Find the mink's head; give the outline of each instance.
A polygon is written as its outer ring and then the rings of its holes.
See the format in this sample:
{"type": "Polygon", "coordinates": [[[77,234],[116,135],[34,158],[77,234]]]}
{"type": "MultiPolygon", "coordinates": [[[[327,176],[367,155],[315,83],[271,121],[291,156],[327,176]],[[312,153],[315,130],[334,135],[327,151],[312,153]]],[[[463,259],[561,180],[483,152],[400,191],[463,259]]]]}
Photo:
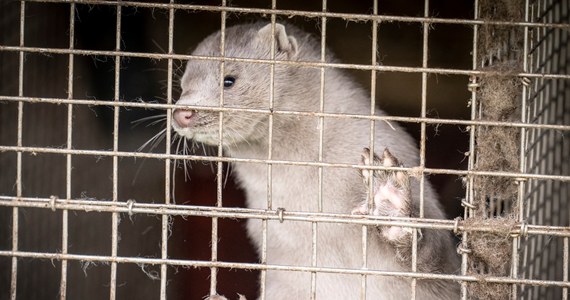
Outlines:
{"type": "MultiPolygon", "coordinates": [[[[315,85],[306,81],[307,73],[313,74],[316,70],[299,72],[300,67],[277,63],[273,69],[273,82],[271,82],[272,72],[270,60],[287,61],[298,60],[302,54],[303,60],[307,59],[306,51],[299,47],[298,38],[304,43],[313,37],[290,25],[258,23],[233,26],[226,29],[223,47],[225,61],[222,68],[221,60],[196,58],[188,61],[181,83],[182,93],[176,104],[202,107],[219,108],[261,109],[266,110],[270,108],[270,100],[273,96],[273,107],[286,108],[287,106],[282,99],[299,99],[303,93],[315,85]],[[236,61],[231,58],[259,60],[267,60],[267,62],[243,61],[236,61]],[[271,44],[275,40],[273,56],[271,44]]],[[[216,146],[219,138],[219,111],[197,109],[193,110],[180,108],[174,111],[172,126],[180,136],[216,146]]],[[[223,116],[223,145],[230,146],[245,142],[250,143],[264,138],[268,132],[267,122],[268,114],[242,111],[224,111],[223,116]]],[[[221,32],[218,31],[205,38],[191,54],[200,57],[221,57],[221,32]]]]}

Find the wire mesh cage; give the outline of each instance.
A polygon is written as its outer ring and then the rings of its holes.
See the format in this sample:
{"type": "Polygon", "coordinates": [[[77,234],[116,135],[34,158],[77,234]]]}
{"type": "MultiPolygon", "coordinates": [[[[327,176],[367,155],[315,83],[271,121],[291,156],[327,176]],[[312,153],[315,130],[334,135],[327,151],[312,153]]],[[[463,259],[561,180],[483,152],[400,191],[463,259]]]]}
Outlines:
{"type": "MultiPolygon", "coordinates": [[[[483,252],[489,249],[481,248],[486,243],[494,246],[503,245],[503,252],[495,257],[477,258],[471,261],[470,271],[480,274],[498,274],[557,281],[566,278],[565,262],[561,262],[568,254],[568,247],[564,248],[563,240],[551,243],[551,238],[539,241],[542,237],[526,233],[526,224],[541,224],[547,226],[568,226],[567,209],[564,203],[549,197],[543,192],[537,192],[536,185],[553,184],[557,181],[538,181],[531,178],[517,178],[513,181],[506,181],[502,178],[483,177],[474,180],[474,200],[470,204],[477,211],[470,216],[472,221],[486,223],[506,229],[519,224],[519,238],[514,240],[512,250],[507,249],[508,242],[501,236],[492,237],[474,233],[473,246],[483,252]],[[537,203],[560,206],[549,214],[553,219],[539,218],[533,216],[538,210],[537,203]],[[549,258],[538,253],[538,247],[549,253],[556,261],[547,262],[549,258]],[[536,263],[541,264],[540,271],[536,271],[536,263]]],[[[518,27],[502,28],[491,26],[482,26],[479,48],[482,68],[491,71],[498,71],[502,76],[486,75],[471,82],[478,90],[479,103],[477,117],[484,120],[503,121],[519,120],[534,124],[565,124],[564,117],[567,113],[565,106],[568,101],[563,94],[553,93],[551,100],[539,101],[541,91],[551,84],[558,85],[559,81],[545,82],[524,77],[516,78],[508,75],[520,72],[542,73],[544,66],[553,64],[552,59],[556,60],[553,74],[567,74],[565,59],[557,59],[567,56],[558,43],[566,38],[565,34],[558,36],[552,31],[553,36],[546,36],[542,30],[518,27]],[[549,105],[554,105],[558,115],[547,121],[538,116],[549,110],[549,105]],[[540,44],[551,45],[538,50],[540,44]]],[[[537,133],[539,129],[520,130],[513,128],[483,126],[477,129],[475,136],[477,143],[475,168],[559,175],[568,174],[553,169],[554,164],[558,168],[566,168],[568,164],[564,156],[567,151],[563,149],[557,154],[543,148],[540,157],[536,156],[534,147],[543,142],[537,133]],[[557,161],[547,170],[538,171],[543,159],[557,161]]],[[[481,13],[483,18],[502,18],[508,20],[524,20],[530,22],[558,21],[564,23],[566,18],[567,2],[529,2],[523,11],[502,3],[502,7],[485,7],[488,3],[483,3],[481,13]]],[[[567,297],[567,291],[546,285],[536,286],[521,285],[509,292],[511,296],[529,299],[559,299],[567,297]]],[[[479,296],[483,294],[492,298],[499,294],[507,294],[509,287],[484,285],[485,292],[476,288],[472,292],[479,296]]],[[[567,147],[564,141],[551,142],[558,147],[567,147]]]]}
{"type": "MultiPolygon", "coordinates": [[[[541,182],[531,179],[525,188],[524,195],[525,206],[522,214],[529,223],[550,226],[569,226],[569,209],[568,204],[568,182],[548,181],[541,182]]],[[[529,236],[523,243],[523,253],[521,257],[521,269],[526,278],[539,278],[555,281],[568,280],[568,240],[562,238],[529,236]]],[[[562,135],[543,132],[535,129],[527,131],[524,160],[527,173],[546,173],[556,175],[569,175],[568,164],[569,145],[562,135]]],[[[525,118],[529,122],[540,124],[568,124],[568,83],[564,81],[545,82],[541,79],[534,82],[527,92],[527,110],[525,118]]],[[[529,31],[528,59],[528,71],[537,73],[546,71],[555,74],[569,74],[568,55],[568,34],[561,34],[548,30],[536,30],[529,31]]],[[[568,2],[536,2],[531,5],[529,20],[536,22],[553,21],[563,23],[569,23],[568,2]]],[[[534,286],[523,288],[522,296],[527,299],[546,298],[567,298],[567,290],[534,286]]]]}
{"type": "MultiPolygon", "coordinates": [[[[458,299],[568,299],[570,215],[570,144],[566,137],[570,129],[570,2],[566,0],[488,1],[428,1],[403,4],[396,0],[349,3],[342,1],[224,1],[219,2],[56,0],[0,1],[0,257],[0,299],[85,298],[197,299],[216,294],[244,294],[249,299],[273,299],[274,274],[287,274],[307,285],[287,290],[286,298],[299,289],[298,298],[321,299],[327,293],[320,284],[329,278],[340,278],[352,291],[341,294],[356,299],[374,298],[376,280],[388,280],[405,291],[406,299],[426,299],[425,284],[434,281],[456,286],[458,299]],[[347,182],[335,182],[333,176],[388,169],[405,172],[414,178],[419,211],[402,217],[355,215],[349,210],[335,211],[330,189],[347,182]],[[208,106],[185,103],[183,76],[187,62],[212,63],[217,75],[233,65],[267,67],[267,98],[262,107],[228,105],[222,76],[216,85],[220,97],[208,106]],[[381,154],[375,130],[382,126],[418,139],[419,151],[399,148],[397,140],[389,144],[395,155],[411,156],[402,167],[359,165],[360,154],[336,160],[330,159],[337,148],[323,146],[331,139],[331,124],[365,123],[366,146],[381,154]],[[229,116],[263,116],[262,130],[269,135],[265,156],[255,157],[228,152],[229,116]],[[314,109],[284,108],[279,101],[279,70],[290,67],[311,70],[315,84],[314,109]],[[375,267],[375,231],[390,226],[411,231],[406,268],[375,267]],[[272,33],[270,59],[240,56],[228,50],[235,24],[257,24],[262,19],[272,33]],[[451,272],[421,268],[421,253],[427,230],[453,235],[461,265],[451,272]],[[216,139],[208,146],[181,138],[172,127],[175,112],[185,109],[219,116],[216,139]],[[327,101],[328,75],[337,72],[368,98],[369,113],[354,112],[349,99],[343,110],[335,110],[327,101]],[[301,46],[300,32],[308,32],[315,42],[315,59],[291,61],[277,55],[279,24],[291,24],[301,46]],[[314,125],[309,157],[281,154],[277,149],[291,138],[277,130],[285,119],[314,125]],[[311,170],[312,176],[304,180],[305,186],[287,186],[300,195],[312,190],[309,208],[280,205],[282,170],[296,174],[297,170],[311,170]],[[354,251],[358,266],[341,263],[322,262],[329,254],[321,240],[333,229],[354,234],[344,240],[354,251]],[[296,249],[297,264],[277,260],[273,234],[283,228],[296,228],[308,247],[281,246],[285,249],[296,249]],[[252,192],[237,165],[260,169],[262,207],[251,206],[252,192]],[[219,31],[217,50],[204,55],[190,50],[214,32],[219,31]],[[432,183],[444,208],[439,216],[430,216],[429,201],[434,197],[432,183]]],[[[361,199],[374,199],[370,181],[367,193],[363,183],[361,199]]],[[[390,135],[406,141],[406,135],[390,135]]]]}

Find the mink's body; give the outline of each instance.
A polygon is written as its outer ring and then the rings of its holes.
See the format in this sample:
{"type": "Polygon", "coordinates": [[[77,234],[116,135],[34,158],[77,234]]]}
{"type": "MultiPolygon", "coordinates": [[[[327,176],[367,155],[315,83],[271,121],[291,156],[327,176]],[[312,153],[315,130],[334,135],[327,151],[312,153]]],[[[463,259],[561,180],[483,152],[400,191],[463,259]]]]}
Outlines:
{"type": "MultiPolygon", "coordinates": [[[[278,160],[319,162],[319,121],[317,117],[280,114],[273,114],[271,159],[278,160]]],[[[281,207],[288,211],[319,212],[318,167],[274,164],[272,168],[271,200],[272,210],[281,207]]],[[[274,73],[274,97],[273,104],[275,111],[295,111],[318,112],[320,108],[321,81],[320,69],[276,63],[274,73]]],[[[270,64],[238,62],[225,62],[223,75],[228,81],[224,91],[224,107],[267,109],[270,105],[270,64]]],[[[223,113],[223,141],[225,154],[237,158],[268,159],[269,118],[267,114],[234,111],[223,113]]],[[[267,221],[267,263],[272,265],[311,266],[312,248],[311,222],[291,221],[267,221]]],[[[319,223],[317,238],[317,266],[337,268],[362,268],[362,227],[357,225],[319,223]]],[[[369,146],[370,120],[325,117],[322,156],[323,162],[356,164],[360,162],[362,149],[369,146]]],[[[346,168],[326,168],[322,172],[322,211],[348,214],[366,198],[367,190],[357,170],[346,168]]],[[[220,61],[190,60],[181,81],[183,92],[178,104],[218,107],[220,97],[220,61]]],[[[324,112],[366,115],[370,113],[369,94],[342,70],[327,68],[325,72],[324,95],[324,112]]],[[[272,35],[271,25],[264,23],[253,23],[226,28],[225,57],[270,59],[272,35]]],[[[418,271],[453,274],[458,270],[458,261],[450,234],[444,231],[424,230],[418,246],[418,271]]],[[[310,35],[291,25],[275,24],[275,60],[320,62],[320,42],[310,35]]],[[[219,112],[178,110],[174,112],[173,127],[181,136],[207,144],[218,145],[219,112]]],[[[233,175],[245,192],[249,208],[266,209],[268,204],[268,168],[265,163],[233,163],[233,175]]],[[[291,271],[266,271],[266,299],[310,299],[311,274],[291,271]]],[[[387,147],[407,166],[417,166],[419,154],[413,139],[395,123],[393,129],[383,121],[375,123],[375,149],[381,150],[387,147]]],[[[361,292],[361,276],[326,273],[318,273],[316,277],[317,299],[359,299],[361,292]]],[[[374,231],[369,229],[367,270],[411,271],[411,263],[399,260],[394,247],[374,231]]],[[[385,276],[367,276],[367,299],[409,299],[411,292],[410,280],[385,276]]],[[[418,299],[453,299],[458,297],[459,286],[453,282],[429,280],[420,280],[417,286],[418,299]]],[[[445,219],[431,185],[426,181],[424,195],[424,214],[426,218],[445,219]]],[[[216,32],[200,43],[193,55],[220,56],[220,32],[216,32]]],[[[262,247],[262,225],[260,220],[250,219],[247,223],[248,234],[259,252],[262,247]]],[[[413,207],[419,204],[419,185],[417,181],[411,181],[413,207]]],[[[335,62],[333,54],[327,51],[326,56],[328,62],[335,62]]]]}

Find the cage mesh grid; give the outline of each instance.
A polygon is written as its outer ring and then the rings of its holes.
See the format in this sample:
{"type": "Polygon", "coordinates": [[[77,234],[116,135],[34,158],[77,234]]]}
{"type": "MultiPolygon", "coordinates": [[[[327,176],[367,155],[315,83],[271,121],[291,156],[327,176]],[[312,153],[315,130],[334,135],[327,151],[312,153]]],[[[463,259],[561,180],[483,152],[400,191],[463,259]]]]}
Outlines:
{"type": "MultiPolygon", "coordinates": [[[[373,83],[377,71],[422,73],[422,111],[420,117],[374,117],[374,90],[371,95],[371,116],[355,116],[324,113],[322,107],[325,99],[321,91],[321,111],[315,113],[225,108],[221,97],[219,107],[208,108],[222,115],[227,112],[240,111],[268,114],[270,119],[277,114],[294,114],[318,117],[321,123],[326,118],[368,118],[372,123],[386,121],[417,122],[421,124],[420,164],[422,188],[425,174],[449,174],[469,177],[479,175],[502,176],[527,179],[530,204],[527,208],[528,225],[524,226],[530,241],[523,266],[529,268],[529,275],[520,279],[495,277],[485,278],[490,282],[511,283],[515,285],[568,287],[568,216],[561,214],[558,220],[550,222],[545,219],[555,211],[564,213],[568,195],[567,143],[561,142],[551,134],[555,130],[566,132],[570,129],[567,111],[562,116],[555,114],[562,107],[567,107],[567,97],[557,97],[558,93],[544,87],[560,81],[564,92],[569,78],[567,67],[559,72],[545,67],[551,51],[559,47],[567,50],[567,39],[546,43],[549,33],[557,29],[568,30],[569,26],[551,16],[563,16],[567,3],[556,6],[546,2],[533,3],[533,13],[536,6],[536,20],[521,22],[497,21],[498,26],[523,26],[536,33],[538,46],[531,51],[537,65],[516,76],[534,79],[536,93],[530,95],[529,122],[498,122],[427,118],[426,113],[427,74],[448,74],[479,75],[485,72],[474,70],[429,68],[427,63],[428,51],[427,41],[430,24],[447,23],[464,24],[476,27],[486,22],[478,20],[441,19],[429,17],[429,1],[425,2],[424,18],[376,16],[378,4],[374,2],[374,15],[326,13],[326,1],[321,12],[278,11],[274,0],[271,10],[227,7],[224,1],[220,7],[152,3],[96,1],[22,1],[20,9],[20,40],[18,46],[0,46],[0,51],[19,53],[18,96],[0,96],[0,100],[18,102],[18,142],[16,146],[2,145],[0,151],[16,153],[17,167],[16,196],[4,195],[0,197],[2,206],[12,207],[12,249],[0,251],[0,255],[12,258],[11,285],[10,297],[17,298],[18,270],[18,259],[35,258],[47,258],[61,261],[60,296],[65,299],[67,286],[67,264],[69,260],[104,262],[111,264],[110,297],[114,300],[117,281],[117,263],[139,263],[160,265],[161,299],[166,298],[167,267],[176,265],[209,267],[211,271],[211,294],[216,292],[217,268],[249,268],[262,270],[277,269],[311,272],[312,294],[316,293],[315,282],[319,272],[361,274],[364,278],[369,275],[397,275],[412,278],[412,298],[415,297],[415,280],[422,278],[439,278],[465,282],[481,280],[475,276],[417,273],[414,262],[412,272],[393,272],[359,269],[351,270],[317,267],[315,262],[317,253],[313,246],[313,265],[300,267],[264,265],[264,250],[260,264],[231,263],[217,260],[217,243],[212,243],[211,261],[180,260],[168,258],[168,234],[169,218],[176,215],[194,215],[207,216],[212,219],[212,240],[217,241],[217,220],[224,217],[243,218],[260,218],[265,222],[269,220],[299,220],[312,222],[313,241],[315,241],[319,222],[355,223],[365,225],[398,225],[416,228],[435,228],[460,232],[465,229],[459,221],[419,219],[394,220],[380,217],[363,220],[344,215],[319,212],[312,213],[290,212],[271,207],[271,193],[268,194],[268,210],[222,208],[222,162],[238,161],[267,164],[270,175],[273,164],[319,167],[319,182],[322,182],[322,169],[327,167],[364,168],[360,166],[322,162],[322,129],[318,162],[273,161],[270,150],[267,159],[258,160],[226,158],[221,154],[221,139],[223,126],[220,122],[220,141],[217,157],[189,156],[171,154],[170,146],[171,132],[167,130],[166,152],[158,154],[119,151],[119,112],[121,108],[136,107],[151,107],[169,110],[179,106],[172,105],[172,59],[221,59],[213,57],[195,57],[173,53],[174,9],[197,9],[221,12],[221,29],[225,28],[226,12],[271,13],[273,24],[277,15],[298,15],[320,18],[322,23],[322,63],[304,63],[321,69],[321,81],[326,68],[335,67],[371,70],[373,83]],[[425,168],[425,125],[442,123],[468,126],[491,125],[519,128],[530,131],[527,173],[425,168]],[[365,19],[373,22],[373,43],[375,48],[378,21],[421,22],[423,29],[422,67],[409,67],[323,63],[326,37],[326,19],[338,17],[365,19]],[[169,54],[139,53],[121,51],[121,10],[123,6],[155,7],[169,10],[169,54]],[[164,59],[168,60],[168,79],[167,104],[155,104],[123,102],[119,95],[121,59],[125,57],[138,57],[164,59]],[[171,159],[190,159],[216,162],[218,182],[216,208],[170,204],[171,159]],[[164,159],[166,183],[164,204],[145,204],[119,199],[117,191],[118,161],[122,157],[148,157],[164,159]],[[70,37],[68,49],[28,47],[24,42],[26,2],[70,3],[70,37]],[[68,210],[93,210],[112,215],[112,248],[110,256],[68,254],[67,226],[68,210]],[[25,97],[23,92],[25,63],[24,54],[35,53],[67,54],[69,58],[67,99],[61,98],[25,97]],[[63,200],[55,196],[49,198],[27,197],[22,192],[22,153],[58,153],[66,156],[66,196],[63,200]],[[65,148],[22,146],[23,107],[37,102],[67,104],[67,142],[65,148]],[[117,11],[116,28],[116,47],[114,51],[74,50],[74,13],[76,3],[115,6],[117,11]],[[62,211],[62,251],[55,253],[18,251],[19,207],[35,207],[62,211]],[[73,93],[73,62],[76,55],[109,55],[115,57],[114,101],[99,101],[76,99],[73,93]],[[120,214],[155,214],[161,216],[161,258],[126,257],[118,255],[118,219],[120,214]],[[113,201],[72,199],[71,158],[76,155],[110,156],[113,161],[113,201]],[[74,105],[107,105],[113,107],[113,151],[77,150],[72,147],[73,109],[74,105]],[[562,269],[554,276],[543,277],[543,270],[536,266],[561,255],[536,249],[552,237],[563,240],[564,273],[561,279],[562,269]],[[562,166],[558,172],[551,172],[554,165],[562,166]],[[552,154],[553,158],[540,155],[545,151],[552,154]],[[547,201],[546,194],[554,196],[552,202],[547,201]]],[[[221,58],[222,61],[241,61],[255,63],[270,63],[272,67],[290,62],[221,58]]],[[[367,226],[363,226],[363,252],[366,253],[366,236],[367,226]]],[[[491,227],[480,226],[468,230],[494,231],[491,227]]],[[[417,235],[414,233],[414,254],[417,250],[417,235]]],[[[362,280],[362,289],[366,289],[366,280],[362,280]]],[[[198,111],[204,107],[187,107],[198,111]]],[[[541,293],[537,287],[532,293],[541,293]]],[[[271,179],[267,189],[271,191],[271,179]]],[[[318,199],[322,203],[322,191],[318,199]]],[[[264,224],[264,240],[267,229],[264,224]]],[[[469,260],[465,252],[463,260],[469,260]]],[[[565,289],[562,297],[568,297],[565,289]]],[[[377,53],[373,47],[373,58],[377,53]]]]}
{"type": "MultiPolygon", "coordinates": [[[[529,278],[546,278],[550,280],[568,280],[568,238],[554,238],[530,236],[523,242],[522,267],[523,274],[529,278]]],[[[558,226],[569,226],[568,191],[568,184],[555,181],[541,181],[529,180],[525,193],[526,208],[524,213],[525,219],[534,224],[546,224],[558,226]]],[[[564,137],[553,133],[530,129],[526,138],[526,149],[524,158],[529,172],[537,173],[546,172],[553,174],[568,174],[569,170],[568,157],[570,150],[568,142],[564,141],[564,137]]],[[[550,81],[537,80],[529,89],[527,100],[528,105],[527,118],[530,122],[538,123],[563,124],[569,121],[568,83],[564,81],[550,81]]],[[[528,67],[531,72],[569,73],[568,60],[568,36],[549,30],[531,30],[528,67]]],[[[545,1],[534,1],[530,8],[530,20],[537,22],[552,21],[569,23],[569,7],[567,2],[545,1]]],[[[534,286],[524,288],[520,298],[529,299],[568,299],[568,290],[534,286]]]]}

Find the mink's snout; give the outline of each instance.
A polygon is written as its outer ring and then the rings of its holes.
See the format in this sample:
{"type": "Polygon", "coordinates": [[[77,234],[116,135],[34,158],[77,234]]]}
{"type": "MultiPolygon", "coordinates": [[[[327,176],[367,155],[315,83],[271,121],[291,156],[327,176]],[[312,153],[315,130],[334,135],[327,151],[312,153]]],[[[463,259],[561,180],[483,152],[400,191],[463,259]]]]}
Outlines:
{"type": "Polygon", "coordinates": [[[179,127],[184,128],[190,127],[194,120],[196,115],[196,112],[192,110],[182,109],[176,109],[173,113],[173,117],[176,123],[179,127]]]}

